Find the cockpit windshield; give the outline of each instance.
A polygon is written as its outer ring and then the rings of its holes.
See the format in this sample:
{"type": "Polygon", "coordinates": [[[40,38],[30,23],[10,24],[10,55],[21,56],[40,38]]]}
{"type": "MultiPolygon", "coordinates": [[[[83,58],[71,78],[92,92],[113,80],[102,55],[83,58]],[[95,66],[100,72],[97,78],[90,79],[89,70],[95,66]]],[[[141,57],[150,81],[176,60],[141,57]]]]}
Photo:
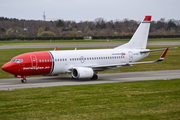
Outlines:
{"type": "Polygon", "coordinates": [[[23,59],[13,59],[9,62],[14,62],[18,63],[23,62],[23,59]]]}

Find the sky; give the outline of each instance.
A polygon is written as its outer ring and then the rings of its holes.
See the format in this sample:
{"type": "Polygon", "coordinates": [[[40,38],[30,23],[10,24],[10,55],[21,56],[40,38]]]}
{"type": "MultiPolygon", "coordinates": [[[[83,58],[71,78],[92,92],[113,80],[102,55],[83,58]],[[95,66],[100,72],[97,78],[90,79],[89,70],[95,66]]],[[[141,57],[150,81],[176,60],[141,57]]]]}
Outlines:
{"type": "Polygon", "coordinates": [[[21,19],[32,20],[43,20],[43,12],[45,11],[46,18],[47,22],[49,20],[55,20],[59,19],[68,20],[72,20],[77,22],[84,21],[92,21],[96,19],[94,18],[103,18],[108,21],[113,20],[122,20],[126,18],[139,21],[143,20],[144,16],[146,15],[150,15],[152,16],[152,20],[156,21],[162,19],[160,18],[165,18],[165,20],[173,19],[178,20],[180,20],[180,0],[0,0],[0,17],[4,17],[21,19]]]}

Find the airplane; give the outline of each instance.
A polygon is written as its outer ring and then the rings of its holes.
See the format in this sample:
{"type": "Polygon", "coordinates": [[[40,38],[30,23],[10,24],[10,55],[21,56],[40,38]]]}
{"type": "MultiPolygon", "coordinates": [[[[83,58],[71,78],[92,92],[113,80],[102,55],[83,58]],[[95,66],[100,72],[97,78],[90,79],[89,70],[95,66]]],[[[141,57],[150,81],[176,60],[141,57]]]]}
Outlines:
{"type": "Polygon", "coordinates": [[[37,75],[52,75],[52,76],[64,73],[71,73],[72,79],[85,78],[89,78],[92,80],[98,80],[98,72],[101,71],[120,68],[126,66],[131,66],[137,64],[141,64],[159,62],[163,60],[169,48],[152,50],[146,49],[149,31],[151,20],[151,16],[145,16],[145,17],[128,43],[126,43],[120,46],[116,47],[112,49],[102,49],[80,50],[60,50],[62,51],[57,50],[57,46],[53,51],[45,51],[25,53],[14,57],[11,61],[7,63],[2,66],[2,70],[3,70],[14,75],[15,77],[20,78],[22,83],[27,83],[26,76],[37,75]],[[150,52],[158,51],[160,50],[165,50],[165,51],[158,60],[154,61],[136,62],[148,56],[150,52]]]}

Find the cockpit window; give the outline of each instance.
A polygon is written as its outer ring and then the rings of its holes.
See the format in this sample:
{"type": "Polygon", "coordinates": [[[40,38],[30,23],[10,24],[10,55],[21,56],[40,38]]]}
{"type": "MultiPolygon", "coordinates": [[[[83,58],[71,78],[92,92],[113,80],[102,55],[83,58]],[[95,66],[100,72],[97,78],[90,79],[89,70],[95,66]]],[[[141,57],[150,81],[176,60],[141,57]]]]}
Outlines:
{"type": "Polygon", "coordinates": [[[23,62],[23,59],[13,59],[9,62],[14,62],[18,63],[23,62]]]}

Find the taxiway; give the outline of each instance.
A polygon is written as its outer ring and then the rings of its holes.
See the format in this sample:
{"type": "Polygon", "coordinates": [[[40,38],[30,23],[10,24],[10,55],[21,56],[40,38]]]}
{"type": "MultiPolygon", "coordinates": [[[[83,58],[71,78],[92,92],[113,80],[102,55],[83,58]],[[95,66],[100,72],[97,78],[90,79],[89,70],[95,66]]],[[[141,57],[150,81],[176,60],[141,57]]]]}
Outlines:
{"type": "Polygon", "coordinates": [[[64,86],[75,85],[94,84],[106,83],[125,82],[141,81],[156,80],[168,80],[173,79],[180,78],[180,70],[165,70],[161,71],[155,71],[137,72],[132,72],[118,73],[102,74],[98,74],[99,78],[98,80],[82,79],[72,79],[70,75],[66,76],[51,76],[39,77],[35,77],[27,78],[28,82],[26,83],[21,83],[20,79],[18,78],[4,79],[0,79],[0,90],[9,90],[27,88],[48,87],[55,86],[64,86]]]}
{"type": "MultiPolygon", "coordinates": [[[[54,47],[63,48],[72,48],[87,47],[114,47],[122,45],[123,44],[117,44],[113,43],[115,44],[107,43],[109,44],[75,44],[59,45],[32,45],[16,46],[0,46],[0,49],[14,49],[29,48],[56,48],[54,47]]],[[[152,43],[147,43],[148,46],[157,45],[180,45],[180,42],[156,42],[152,43]]]]}

